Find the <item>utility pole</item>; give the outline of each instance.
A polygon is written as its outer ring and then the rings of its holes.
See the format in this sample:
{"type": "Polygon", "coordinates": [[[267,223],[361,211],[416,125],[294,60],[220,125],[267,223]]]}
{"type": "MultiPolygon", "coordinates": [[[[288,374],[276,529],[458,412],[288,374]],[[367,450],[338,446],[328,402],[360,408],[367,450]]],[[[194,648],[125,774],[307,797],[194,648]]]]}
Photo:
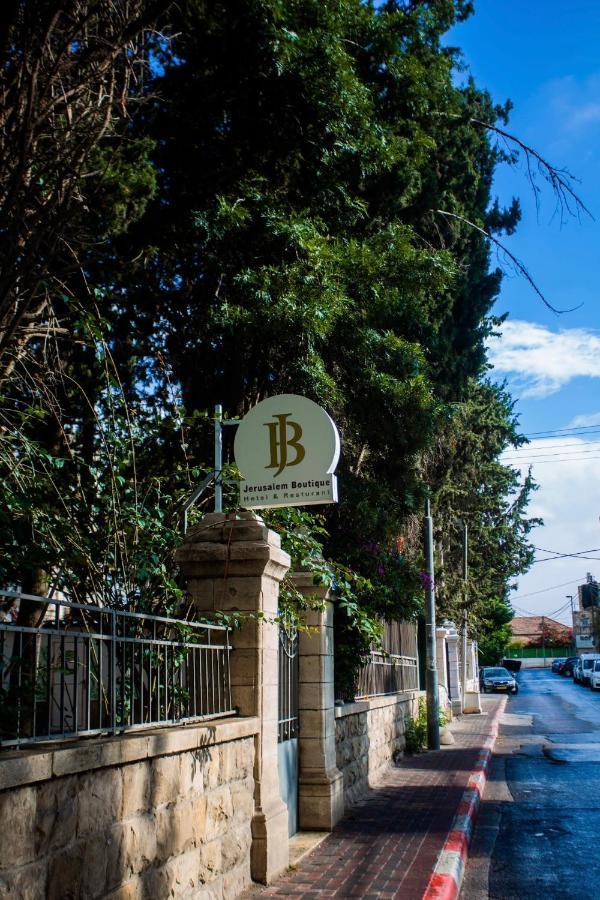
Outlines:
{"type": "Polygon", "coordinates": [[[545,631],[544,616],[542,616],[542,642],[543,664],[545,667],[545,631]]]}
{"type": "Polygon", "coordinates": [[[463,713],[465,708],[465,701],[467,681],[467,611],[468,589],[468,525],[463,521],[463,592],[464,606],[462,651],[462,656],[463,682],[462,687],[463,713]]]}
{"type": "Polygon", "coordinates": [[[215,512],[222,512],[222,404],[215,405],[214,429],[214,475],[215,479],[214,506],[215,512]]]}
{"type": "Polygon", "coordinates": [[[439,703],[438,678],[436,660],[436,625],[434,571],[433,526],[429,499],[427,498],[425,512],[425,557],[428,577],[425,590],[426,598],[426,689],[428,744],[429,750],[438,750],[440,746],[439,723],[439,703]]]}
{"type": "Polygon", "coordinates": [[[566,595],[566,599],[570,601],[571,612],[572,618],[572,651],[574,655],[576,651],[575,631],[574,612],[574,605],[573,603],[574,599],[574,595],[566,595]]]}

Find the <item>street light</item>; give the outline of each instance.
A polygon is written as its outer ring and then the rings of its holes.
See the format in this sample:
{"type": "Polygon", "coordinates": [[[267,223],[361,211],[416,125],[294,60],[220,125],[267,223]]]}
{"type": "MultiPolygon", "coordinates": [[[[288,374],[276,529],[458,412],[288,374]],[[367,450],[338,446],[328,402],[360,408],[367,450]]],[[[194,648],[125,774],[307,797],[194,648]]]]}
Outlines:
{"type": "Polygon", "coordinates": [[[435,580],[433,542],[433,521],[431,515],[430,500],[427,498],[425,508],[424,537],[427,579],[425,585],[426,605],[426,689],[428,745],[429,750],[439,750],[440,746],[439,725],[439,700],[436,649],[435,580]]]}
{"type": "Polygon", "coordinates": [[[572,620],[572,651],[574,655],[576,651],[575,629],[574,614],[574,608],[573,603],[574,595],[566,595],[566,599],[570,601],[572,620]]]}
{"type": "Polygon", "coordinates": [[[462,629],[462,708],[464,713],[465,705],[465,701],[467,677],[467,602],[468,598],[467,594],[468,572],[468,524],[461,518],[456,518],[456,523],[462,528],[463,540],[463,598],[464,608],[462,629]]]}

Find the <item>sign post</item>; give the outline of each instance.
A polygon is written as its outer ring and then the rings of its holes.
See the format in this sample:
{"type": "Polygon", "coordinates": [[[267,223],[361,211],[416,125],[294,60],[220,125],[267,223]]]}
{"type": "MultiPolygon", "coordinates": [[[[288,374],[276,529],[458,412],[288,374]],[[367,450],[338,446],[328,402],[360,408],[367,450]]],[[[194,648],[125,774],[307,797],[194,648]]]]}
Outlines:
{"type": "Polygon", "coordinates": [[[428,744],[429,750],[439,750],[440,746],[439,723],[439,696],[436,651],[436,626],[433,536],[433,521],[431,515],[430,503],[429,498],[426,502],[425,517],[425,554],[427,570],[426,592],[426,693],[428,744]]]}
{"type": "Polygon", "coordinates": [[[235,459],[243,478],[240,484],[240,506],[249,509],[325,504],[337,502],[337,480],[334,473],[340,454],[340,440],[336,426],[328,414],[314,402],[298,395],[284,394],[269,398],[254,406],[239,423],[234,444],[235,459]]]}
{"type": "Polygon", "coordinates": [[[222,404],[215,405],[214,434],[214,463],[215,491],[214,502],[215,512],[222,512],[222,404]]]}

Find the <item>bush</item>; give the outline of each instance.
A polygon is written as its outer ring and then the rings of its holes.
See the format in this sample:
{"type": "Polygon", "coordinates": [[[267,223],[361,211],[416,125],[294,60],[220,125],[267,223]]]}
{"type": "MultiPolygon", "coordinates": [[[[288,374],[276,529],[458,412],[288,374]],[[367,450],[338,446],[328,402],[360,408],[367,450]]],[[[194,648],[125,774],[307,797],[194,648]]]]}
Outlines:
{"type": "MultiPolygon", "coordinates": [[[[405,752],[413,754],[423,752],[427,747],[427,708],[426,699],[422,697],[419,700],[417,717],[408,719],[405,724],[405,752]]],[[[448,721],[448,717],[444,711],[440,708],[439,715],[439,724],[442,728],[448,721]]]]}

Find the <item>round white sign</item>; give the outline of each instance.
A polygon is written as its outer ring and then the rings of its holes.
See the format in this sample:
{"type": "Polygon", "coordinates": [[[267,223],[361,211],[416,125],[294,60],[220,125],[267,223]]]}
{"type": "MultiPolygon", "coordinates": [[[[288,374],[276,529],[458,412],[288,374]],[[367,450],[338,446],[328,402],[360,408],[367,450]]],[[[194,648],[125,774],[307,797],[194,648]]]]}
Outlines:
{"type": "Polygon", "coordinates": [[[240,506],[256,508],[319,504],[337,502],[337,485],[334,473],[340,455],[340,441],[335,423],[323,409],[307,398],[291,394],[283,394],[266,399],[251,409],[238,426],[234,446],[235,459],[244,479],[240,486],[240,506]]]}

